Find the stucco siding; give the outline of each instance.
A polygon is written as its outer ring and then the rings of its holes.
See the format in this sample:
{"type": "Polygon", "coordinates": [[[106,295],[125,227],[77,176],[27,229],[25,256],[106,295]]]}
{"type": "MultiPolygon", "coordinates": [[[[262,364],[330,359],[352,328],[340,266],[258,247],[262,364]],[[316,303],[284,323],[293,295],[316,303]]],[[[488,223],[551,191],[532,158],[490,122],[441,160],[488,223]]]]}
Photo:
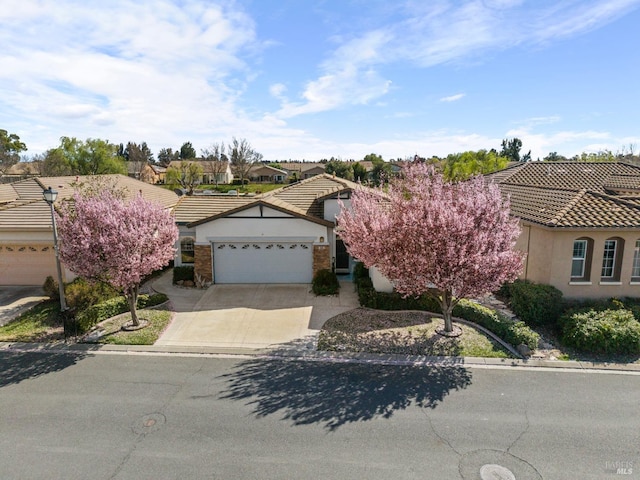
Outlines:
{"type": "Polygon", "coordinates": [[[321,225],[297,218],[221,218],[206,224],[199,225],[196,230],[196,243],[206,242],[213,238],[233,237],[254,238],[259,242],[261,237],[274,238],[302,237],[315,239],[314,242],[319,242],[320,237],[328,238],[329,228],[321,225]]]}
{"type": "MultiPolygon", "coordinates": [[[[324,201],[324,219],[330,221],[335,222],[336,216],[340,213],[341,209],[337,199],[328,199],[324,201]]],[[[341,201],[347,209],[351,209],[351,199],[346,199],[341,201]]]]}
{"type": "MultiPolygon", "coordinates": [[[[526,272],[520,277],[540,283],[550,284],[561,290],[567,298],[601,298],[629,296],[640,297],[640,285],[633,285],[631,279],[635,243],[640,237],[640,232],[636,231],[609,230],[599,231],[567,230],[557,231],[531,226],[529,249],[526,272]],[[624,242],[620,267],[619,280],[602,280],[601,275],[605,241],[612,238],[621,238],[624,242]],[[594,240],[589,255],[591,260],[587,280],[571,279],[571,271],[574,240],[588,238],[594,240]]],[[[527,238],[520,238],[518,248],[526,244],[527,238]]],[[[522,237],[528,234],[527,229],[523,229],[522,237]]]]}

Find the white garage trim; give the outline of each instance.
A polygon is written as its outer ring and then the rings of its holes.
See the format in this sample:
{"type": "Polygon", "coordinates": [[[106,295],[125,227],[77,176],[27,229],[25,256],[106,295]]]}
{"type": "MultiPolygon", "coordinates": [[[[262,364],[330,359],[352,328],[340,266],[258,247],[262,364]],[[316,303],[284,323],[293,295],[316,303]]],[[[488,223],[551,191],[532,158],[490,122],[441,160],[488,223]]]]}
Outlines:
{"type": "Polygon", "coordinates": [[[255,238],[238,241],[227,241],[212,242],[213,271],[215,283],[311,283],[313,275],[313,241],[299,241],[289,238],[281,238],[257,242],[255,238]]]}
{"type": "Polygon", "coordinates": [[[316,237],[302,236],[273,237],[256,237],[238,236],[236,237],[207,237],[207,241],[212,243],[235,242],[248,242],[252,243],[257,242],[263,243],[264,242],[290,242],[313,243],[316,241],[316,237]]]}

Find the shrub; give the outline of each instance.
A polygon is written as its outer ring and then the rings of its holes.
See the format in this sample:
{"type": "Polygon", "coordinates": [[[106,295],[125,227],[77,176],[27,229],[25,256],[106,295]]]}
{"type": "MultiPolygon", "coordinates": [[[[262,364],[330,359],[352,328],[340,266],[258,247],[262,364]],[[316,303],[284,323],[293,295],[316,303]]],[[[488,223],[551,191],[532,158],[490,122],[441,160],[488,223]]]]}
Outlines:
{"type": "Polygon", "coordinates": [[[514,322],[500,314],[488,308],[463,298],[454,308],[453,315],[475,323],[491,331],[505,341],[515,346],[522,344],[526,345],[532,350],[536,348],[540,339],[539,335],[530,328],[522,321],[514,322]]]}
{"type": "Polygon", "coordinates": [[[238,178],[234,178],[232,181],[232,185],[247,185],[250,183],[249,179],[246,179],[242,180],[238,178]]]}
{"type": "Polygon", "coordinates": [[[353,275],[354,277],[354,282],[358,283],[360,280],[365,279],[369,279],[369,271],[366,267],[362,262],[357,262],[354,267],[353,275]]]}
{"type": "Polygon", "coordinates": [[[65,296],[69,307],[78,311],[84,310],[89,307],[105,301],[111,298],[119,296],[119,292],[115,289],[107,284],[102,282],[89,282],[79,277],[65,285],[65,296]]]}
{"type": "Polygon", "coordinates": [[[45,294],[52,300],[59,301],[60,297],[59,292],[59,288],[58,283],[54,280],[52,276],[48,276],[45,281],[42,288],[45,294]]]}
{"type": "MultiPolygon", "coordinates": [[[[533,350],[538,346],[540,336],[530,328],[522,321],[514,322],[490,309],[462,298],[453,311],[453,315],[480,325],[492,332],[505,341],[515,346],[524,344],[533,350]]],[[[358,293],[360,304],[365,307],[383,310],[421,310],[436,313],[441,313],[440,303],[432,296],[426,294],[417,298],[403,298],[396,292],[390,293],[376,292],[371,281],[368,276],[357,281],[358,293]]]]}
{"type": "Polygon", "coordinates": [[[314,276],[312,283],[312,290],[315,295],[333,295],[338,293],[340,286],[336,274],[328,269],[320,269],[314,276]]]}
{"type": "Polygon", "coordinates": [[[510,297],[510,306],[515,315],[529,325],[535,326],[540,325],[556,325],[559,317],[563,311],[562,292],[551,285],[537,284],[527,281],[517,281],[508,286],[508,293],[510,297]]]}
{"type": "Polygon", "coordinates": [[[175,284],[179,281],[194,281],[194,266],[175,266],[173,269],[173,284],[175,284]]]}
{"type": "Polygon", "coordinates": [[[609,309],[601,311],[590,309],[589,310],[568,312],[562,319],[562,340],[565,345],[575,348],[583,352],[592,353],[617,354],[640,354],[640,324],[634,317],[632,311],[621,309],[609,309]]]}
{"type": "Polygon", "coordinates": [[[161,293],[155,293],[151,295],[142,294],[144,295],[139,295],[137,304],[138,308],[146,308],[158,305],[168,301],[168,295],[161,293]]]}

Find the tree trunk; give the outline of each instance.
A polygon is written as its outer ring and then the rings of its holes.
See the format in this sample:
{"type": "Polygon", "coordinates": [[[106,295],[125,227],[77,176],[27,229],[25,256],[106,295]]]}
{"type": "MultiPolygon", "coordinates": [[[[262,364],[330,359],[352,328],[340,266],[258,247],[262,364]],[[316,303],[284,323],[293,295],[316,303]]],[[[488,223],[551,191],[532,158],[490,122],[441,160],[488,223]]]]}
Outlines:
{"type": "Polygon", "coordinates": [[[138,285],[130,289],[125,295],[129,304],[130,311],[131,315],[132,323],[133,326],[139,326],[139,320],[137,314],[137,307],[138,289],[138,285]]]}
{"type": "Polygon", "coordinates": [[[447,334],[453,332],[452,318],[453,304],[453,298],[450,292],[446,291],[441,294],[440,300],[441,306],[444,319],[444,330],[447,334]]]}

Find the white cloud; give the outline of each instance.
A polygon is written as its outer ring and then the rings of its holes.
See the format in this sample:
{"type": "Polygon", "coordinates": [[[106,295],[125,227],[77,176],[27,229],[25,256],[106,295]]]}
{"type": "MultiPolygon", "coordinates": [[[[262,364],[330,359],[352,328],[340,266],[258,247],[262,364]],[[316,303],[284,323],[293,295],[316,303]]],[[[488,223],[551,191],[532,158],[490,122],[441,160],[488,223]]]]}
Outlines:
{"type": "Polygon", "coordinates": [[[345,106],[367,103],[388,93],[391,81],[380,72],[384,66],[396,63],[409,63],[424,68],[451,62],[480,61],[481,54],[490,50],[503,50],[522,45],[544,44],[559,37],[569,37],[597,28],[614,20],[638,4],[638,0],[613,0],[609,1],[591,0],[528,4],[521,0],[476,0],[460,4],[451,0],[441,0],[430,2],[413,2],[409,0],[397,5],[395,20],[383,27],[357,33],[350,39],[339,38],[340,44],[320,65],[321,73],[317,79],[308,81],[301,94],[301,101],[295,103],[283,102],[279,115],[286,117],[341,108],[345,106]]]}
{"type": "Polygon", "coordinates": [[[33,153],[56,145],[61,135],[81,137],[110,137],[114,141],[148,141],[152,149],[180,145],[191,137],[214,133],[219,136],[238,134],[233,129],[247,124],[247,117],[235,104],[251,72],[245,60],[245,52],[259,50],[263,46],[256,40],[254,23],[245,13],[229,5],[217,5],[189,0],[177,4],[167,0],[141,3],[121,0],[95,5],[71,0],[28,2],[21,1],[15,3],[16,8],[3,8],[0,13],[0,44],[4,45],[0,53],[0,90],[9,93],[0,97],[0,124],[7,112],[19,112],[22,119],[17,122],[30,130],[20,133],[33,153]],[[30,141],[31,130],[37,132],[38,140],[30,141]]]}
{"type": "Polygon", "coordinates": [[[286,85],[285,85],[281,83],[277,83],[270,86],[269,91],[272,96],[283,101],[286,101],[286,97],[283,95],[286,93],[287,89],[286,85]]]}
{"type": "Polygon", "coordinates": [[[454,102],[459,100],[465,97],[466,94],[462,93],[458,94],[457,94],[450,96],[448,96],[440,98],[440,102],[454,102]]]}
{"type": "Polygon", "coordinates": [[[374,69],[363,71],[354,66],[345,68],[337,72],[325,75],[314,81],[308,83],[303,94],[304,102],[285,102],[277,114],[283,118],[287,118],[302,114],[320,112],[337,108],[347,104],[356,105],[366,104],[388,92],[392,81],[383,79],[374,69]]]}

